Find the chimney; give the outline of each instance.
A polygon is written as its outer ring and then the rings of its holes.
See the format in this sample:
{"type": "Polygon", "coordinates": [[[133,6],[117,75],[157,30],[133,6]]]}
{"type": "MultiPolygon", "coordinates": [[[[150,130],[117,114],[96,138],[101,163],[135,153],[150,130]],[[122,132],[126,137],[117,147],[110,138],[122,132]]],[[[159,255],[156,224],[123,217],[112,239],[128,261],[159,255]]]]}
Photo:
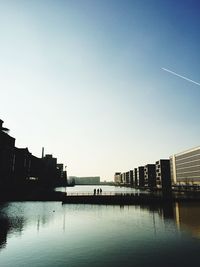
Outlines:
{"type": "Polygon", "coordinates": [[[44,158],[44,147],[42,147],[42,158],[44,158]]]}

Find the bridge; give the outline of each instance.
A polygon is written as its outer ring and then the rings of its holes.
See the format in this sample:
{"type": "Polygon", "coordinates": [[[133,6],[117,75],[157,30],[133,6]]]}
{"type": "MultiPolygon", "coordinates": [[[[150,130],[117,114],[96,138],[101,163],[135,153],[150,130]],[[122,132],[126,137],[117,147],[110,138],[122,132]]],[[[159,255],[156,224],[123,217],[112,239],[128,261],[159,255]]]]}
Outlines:
{"type": "Polygon", "coordinates": [[[91,193],[76,193],[66,194],[63,199],[63,204],[90,204],[119,205],[128,205],[143,204],[158,203],[163,201],[163,197],[160,195],[150,194],[146,193],[122,193],[106,192],[104,193],[95,195],[91,193]]]}

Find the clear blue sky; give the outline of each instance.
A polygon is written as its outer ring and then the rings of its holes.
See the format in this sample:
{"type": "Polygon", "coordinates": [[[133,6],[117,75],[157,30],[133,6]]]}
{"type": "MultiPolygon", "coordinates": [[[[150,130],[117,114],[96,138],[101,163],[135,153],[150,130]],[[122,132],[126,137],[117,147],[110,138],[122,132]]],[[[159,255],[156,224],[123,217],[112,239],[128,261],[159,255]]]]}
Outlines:
{"type": "Polygon", "coordinates": [[[27,147],[35,156],[40,156],[43,145],[46,153],[53,153],[59,161],[67,165],[69,175],[100,175],[102,180],[112,180],[115,171],[126,171],[143,164],[152,163],[161,158],[167,158],[172,154],[199,145],[200,121],[200,86],[194,84],[162,70],[162,66],[200,83],[200,2],[196,0],[131,0],[90,0],[48,1],[36,0],[32,1],[0,0],[0,86],[1,94],[0,116],[5,122],[4,126],[11,129],[10,134],[16,138],[16,146],[27,147]]]}

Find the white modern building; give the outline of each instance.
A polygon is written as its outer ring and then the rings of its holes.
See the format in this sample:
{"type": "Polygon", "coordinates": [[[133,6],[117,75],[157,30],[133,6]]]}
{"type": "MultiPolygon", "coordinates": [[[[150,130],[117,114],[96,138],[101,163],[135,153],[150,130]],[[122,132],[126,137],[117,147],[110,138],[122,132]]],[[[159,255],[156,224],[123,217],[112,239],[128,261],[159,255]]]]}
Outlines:
{"type": "Polygon", "coordinates": [[[177,154],[171,156],[170,159],[170,167],[172,183],[175,184],[200,184],[200,146],[193,148],[177,154]]]}
{"type": "Polygon", "coordinates": [[[83,177],[71,176],[70,175],[69,180],[73,180],[74,181],[76,185],[99,185],[100,183],[100,178],[99,176],[89,177],[83,177]]]}
{"type": "Polygon", "coordinates": [[[121,178],[121,172],[116,172],[114,176],[114,182],[117,184],[121,184],[122,183],[121,178]]]}

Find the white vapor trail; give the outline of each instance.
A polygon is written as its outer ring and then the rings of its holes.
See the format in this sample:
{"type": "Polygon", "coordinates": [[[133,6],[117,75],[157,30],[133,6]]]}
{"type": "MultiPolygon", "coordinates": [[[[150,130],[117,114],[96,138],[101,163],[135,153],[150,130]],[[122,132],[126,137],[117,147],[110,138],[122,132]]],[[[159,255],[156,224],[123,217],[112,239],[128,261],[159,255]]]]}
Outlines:
{"type": "Polygon", "coordinates": [[[184,79],[195,84],[200,86],[200,83],[199,83],[188,78],[184,76],[178,74],[170,70],[165,68],[161,68],[161,69],[174,75],[184,79]]]}

